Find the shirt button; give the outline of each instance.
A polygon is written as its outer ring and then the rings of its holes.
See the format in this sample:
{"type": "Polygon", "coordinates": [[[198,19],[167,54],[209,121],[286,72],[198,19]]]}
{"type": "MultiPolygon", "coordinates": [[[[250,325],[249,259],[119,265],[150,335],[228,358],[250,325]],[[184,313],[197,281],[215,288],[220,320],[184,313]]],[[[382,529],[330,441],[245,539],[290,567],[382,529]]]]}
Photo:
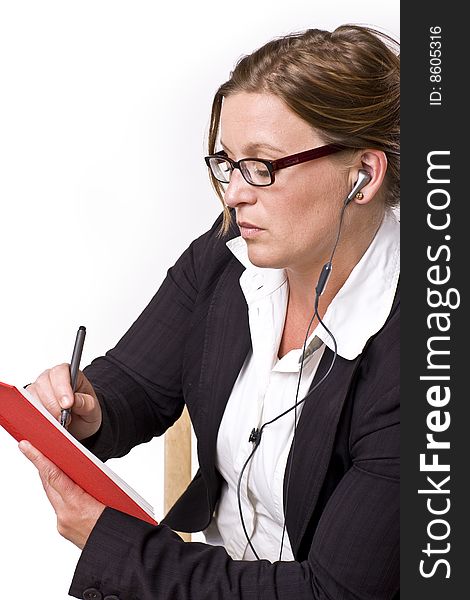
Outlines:
{"type": "Polygon", "coordinates": [[[87,588],[83,593],[83,600],[102,600],[103,597],[101,593],[95,588],[87,588]]]}

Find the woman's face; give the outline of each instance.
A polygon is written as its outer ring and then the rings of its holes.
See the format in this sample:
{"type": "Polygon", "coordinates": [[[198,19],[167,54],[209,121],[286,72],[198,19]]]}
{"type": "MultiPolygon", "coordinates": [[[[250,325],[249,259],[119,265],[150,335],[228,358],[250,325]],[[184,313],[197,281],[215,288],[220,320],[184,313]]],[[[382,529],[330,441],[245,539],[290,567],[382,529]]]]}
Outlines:
{"type": "MultiPolygon", "coordinates": [[[[238,169],[234,170],[225,192],[225,203],[235,209],[237,222],[242,236],[247,242],[249,257],[252,263],[260,267],[287,268],[300,271],[307,271],[328,259],[332,251],[338,228],[342,204],[349,190],[348,170],[340,166],[340,162],[327,156],[316,160],[276,171],[274,184],[267,187],[254,187],[246,182],[238,169]]],[[[294,113],[276,96],[265,93],[248,93],[242,92],[225,97],[222,109],[220,126],[222,147],[233,160],[249,157],[273,160],[324,145],[324,140],[303,120],[294,113]]]]}

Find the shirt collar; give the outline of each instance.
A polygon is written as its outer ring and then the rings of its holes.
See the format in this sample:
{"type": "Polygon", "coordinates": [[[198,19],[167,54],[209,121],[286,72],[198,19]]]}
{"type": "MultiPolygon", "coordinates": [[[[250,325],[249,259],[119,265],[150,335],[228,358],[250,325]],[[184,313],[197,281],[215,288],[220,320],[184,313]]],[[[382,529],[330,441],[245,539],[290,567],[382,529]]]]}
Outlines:
{"type": "Polygon", "coordinates": [[[284,269],[264,268],[253,265],[249,259],[246,241],[240,236],[226,242],[226,245],[246,269],[242,274],[240,279],[240,283],[248,305],[274,292],[287,281],[287,275],[284,269]]]}
{"type": "MultiPolygon", "coordinates": [[[[337,343],[337,353],[344,358],[351,360],[357,357],[362,351],[369,338],[380,330],[389,315],[397,288],[400,266],[400,244],[399,223],[395,214],[390,210],[385,213],[382,223],[368,248],[330,304],[324,316],[323,321],[333,334],[337,343]]],[[[249,261],[246,242],[240,236],[226,242],[227,246],[246,269],[239,280],[248,304],[274,292],[288,280],[284,269],[270,269],[257,267],[249,261]]],[[[317,335],[330,349],[334,349],[333,341],[320,323],[311,334],[309,342],[317,335]]]]}

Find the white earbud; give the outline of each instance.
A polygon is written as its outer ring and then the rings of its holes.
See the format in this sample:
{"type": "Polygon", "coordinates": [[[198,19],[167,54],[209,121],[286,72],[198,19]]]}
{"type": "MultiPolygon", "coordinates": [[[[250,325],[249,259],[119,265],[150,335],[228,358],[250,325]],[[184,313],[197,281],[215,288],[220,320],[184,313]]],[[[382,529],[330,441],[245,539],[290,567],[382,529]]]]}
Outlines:
{"type": "Polygon", "coordinates": [[[354,199],[356,195],[360,192],[362,188],[370,182],[371,176],[368,171],[364,169],[360,169],[358,173],[358,178],[349,194],[346,199],[345,204],[347,204],[354,199]]]}

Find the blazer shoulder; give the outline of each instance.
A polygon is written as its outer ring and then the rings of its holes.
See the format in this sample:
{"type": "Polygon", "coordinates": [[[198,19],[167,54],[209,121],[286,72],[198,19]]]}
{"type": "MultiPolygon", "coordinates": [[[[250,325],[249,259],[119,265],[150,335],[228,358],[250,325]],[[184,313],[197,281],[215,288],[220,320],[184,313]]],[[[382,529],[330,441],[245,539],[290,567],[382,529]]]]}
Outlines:
{"type": "Polygon", "coordinates": [[[198,288],[201,289],[208,286],[218,278],[229,262],[236,260],[233,254],[226,245],[228,241],[239,235],[234,224],[232,223],[227,233],[223,234],[221,229],[223,220],[223,212],[217,218],[209,230],[194,240],[181,258],[188,262],[193,271],[198,284],[198,288]]]}
{"type": "Polygon", "coordinates": [[[379,331],[372,336],[369,341],[366,349],[365,356],[377,359],[381,362],[386,359],[384,355],[390,352],[394,353],[396,360],[399,356],[400,342],[400,286],[398,283],[393,303],[389,314],[384,324],[379,331]]]}

